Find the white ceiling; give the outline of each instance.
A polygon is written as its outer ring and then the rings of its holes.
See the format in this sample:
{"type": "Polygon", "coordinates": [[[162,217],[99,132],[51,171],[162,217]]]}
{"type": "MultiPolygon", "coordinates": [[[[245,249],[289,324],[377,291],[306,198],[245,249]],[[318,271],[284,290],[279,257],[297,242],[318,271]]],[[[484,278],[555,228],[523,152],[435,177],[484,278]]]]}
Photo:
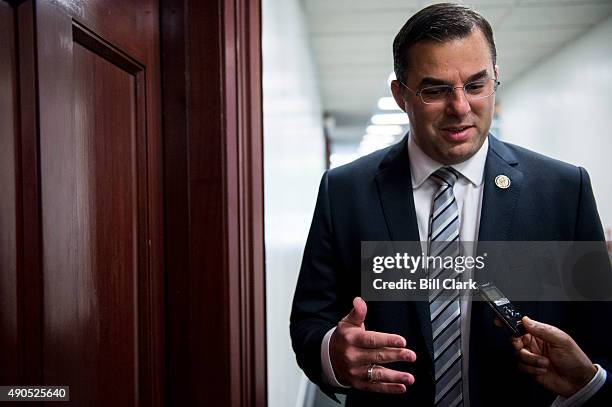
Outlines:
{"type": "MultiPolygon", "coordinates": [[[[393,71],[392,52],[392,43],[396,34],[410,16],[425,6],[437,2],[413,0],[302,0],[319,77],[320,89],[324,109],[336,119],[336,127],[332,132],[332,139],[338,141],[360,141],[370,117],[375,111],[378,98],[391,95],[387,85],[388,75],[393,71]]],[[[473,0],[464,2],[483,14],[492,25],[497,49],[502,85],[500,92],[516,77],[550,56],[612,14],[612,0],[473,0]]]]}

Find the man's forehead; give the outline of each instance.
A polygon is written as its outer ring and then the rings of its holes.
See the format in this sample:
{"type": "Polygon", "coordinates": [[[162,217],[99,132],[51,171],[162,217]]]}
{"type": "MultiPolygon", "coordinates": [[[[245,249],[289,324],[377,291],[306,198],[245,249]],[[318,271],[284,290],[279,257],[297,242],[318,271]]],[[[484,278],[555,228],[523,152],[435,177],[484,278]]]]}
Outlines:
{"type": "MultiPolygon", "coordinates": [[[[419,86],[438,85],[453,85],[454,80],[450,79],[445,79],[444,77],[427,76],[419,78],[419,86]]],[[[469,82],[481,80],[492,76],[485,67],[479,71],[472,73],[462,73],[461,78],[462,82],[469,82]]]]}
{"type": "Polygon", "coordinates": [[[483,70],[493,70],[492,56],[488,42],[480,30],[475,30],[466,37],[440,42],[430,40],[422,41],[412,46],[408,51],[408,58],[407,75],[419,81],[426,76],[440,79],[451,79],[445,77],[459,73],[464,78],[474,75],[483,70]]]}

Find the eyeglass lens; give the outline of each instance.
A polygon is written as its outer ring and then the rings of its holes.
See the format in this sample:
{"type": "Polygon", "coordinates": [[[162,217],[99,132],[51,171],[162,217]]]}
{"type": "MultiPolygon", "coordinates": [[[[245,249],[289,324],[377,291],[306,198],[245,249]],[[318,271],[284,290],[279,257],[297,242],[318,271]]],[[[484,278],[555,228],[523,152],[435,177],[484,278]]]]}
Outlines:
{"type": "MultiPolygon", "coordinates": [[[[494,79],[488,79],[486,80],[480,80],[467,83],[463,86],[463,88],[466,98],[469,100],[479,99],[487,97],[491,95],[495,92],[497,81],[494,79]]],[[[440,85],[422,88],[419,93],[424,103],[438,103],[445,102],[452,94],[454,88],[448,85],[440,85]]]]}

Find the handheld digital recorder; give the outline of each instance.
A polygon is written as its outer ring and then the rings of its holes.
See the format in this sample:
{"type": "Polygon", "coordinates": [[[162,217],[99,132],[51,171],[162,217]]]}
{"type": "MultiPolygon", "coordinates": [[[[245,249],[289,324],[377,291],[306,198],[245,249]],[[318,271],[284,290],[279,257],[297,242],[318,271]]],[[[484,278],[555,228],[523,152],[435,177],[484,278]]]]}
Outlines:
{"type": "Polygon", "coordinates": [[[477,286],[480,294],[486,301],[498,317],[511,332],[513,336],[518,337],[524,335],[526,332],[523,324],[521,320],[523,316],[496,286],[490,282],[482,283],[477,286]]]}

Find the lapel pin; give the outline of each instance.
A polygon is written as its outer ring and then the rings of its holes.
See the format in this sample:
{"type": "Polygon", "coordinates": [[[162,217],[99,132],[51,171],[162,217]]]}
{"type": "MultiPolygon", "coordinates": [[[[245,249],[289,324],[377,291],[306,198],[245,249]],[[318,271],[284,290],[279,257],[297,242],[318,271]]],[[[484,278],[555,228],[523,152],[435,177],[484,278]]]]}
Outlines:
{"type": "Polygon", "coordinates": [[[505,189],[510,188],[508,187],[512,184],[509,178],[505,175],[498,175],[495,179],[495,184],[498,188],[505,189]]]}

